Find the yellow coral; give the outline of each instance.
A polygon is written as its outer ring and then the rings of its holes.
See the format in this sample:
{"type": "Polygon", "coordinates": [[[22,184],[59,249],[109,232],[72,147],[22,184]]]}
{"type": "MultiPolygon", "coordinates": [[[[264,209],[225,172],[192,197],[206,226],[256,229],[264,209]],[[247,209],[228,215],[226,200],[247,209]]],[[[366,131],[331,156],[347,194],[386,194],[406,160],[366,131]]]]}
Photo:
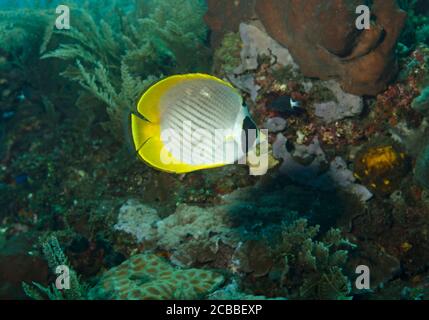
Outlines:
{"type": "Polygon", "coordinates": [[[357,156],[355,166],[355,176],[359,179],[376,193],[385,194],[391,193],[397,187],[397,183],[400,179],[407,172],[406,157],[404,153],[398,150],[398,148],[393,145],[388,144],[386,145],[372,146],[365,149],[357,156]]]}
{"type": "Polygon", "coordinates": [[[368,174],[373,171],[383,170],[390,169],[394,168],[398,163],[400,156],[403,160],[404,156],[402,152],[399,156],[392,146],[384,146],[386,147],[381,147],[370,149],[367,154],[365,154],[361,161],[366,165],[367,169],[366,171],[368,174]]]}

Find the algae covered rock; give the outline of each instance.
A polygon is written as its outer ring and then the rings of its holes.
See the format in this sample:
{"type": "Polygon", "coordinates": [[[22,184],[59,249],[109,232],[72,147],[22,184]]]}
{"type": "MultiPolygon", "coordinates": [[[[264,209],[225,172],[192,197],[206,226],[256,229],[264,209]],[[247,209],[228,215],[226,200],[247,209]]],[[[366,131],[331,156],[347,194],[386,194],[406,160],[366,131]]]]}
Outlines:
{"type": "Polygon", "coordinates": [[[344,92],[341,88],[339,83],[334,80],[330,80],[322,82],[324,87],[332,92],[333,96],[335,97],[336,101],[330,101],[326,102],[318,103],[314,105],[315,111],[315,115],[322,120],[327,123],[331,123],[345,118],[357,116],[361,114],[363,110],[363,100],[361,97],[344,92]]]}
{"type": "Polygon", "coordinates": [[[98,284],[90,291],[89,296],[92,299],[147,300],[190,299],[198,299],[203,298],[218,288],[224,281],[224,277],[217,273],[208,270],[194,269],[177,269],[170,264],[164,259],[154,254],[148,253],[133,256],[118,266],[106,272],[102,277],[98,284]]]}

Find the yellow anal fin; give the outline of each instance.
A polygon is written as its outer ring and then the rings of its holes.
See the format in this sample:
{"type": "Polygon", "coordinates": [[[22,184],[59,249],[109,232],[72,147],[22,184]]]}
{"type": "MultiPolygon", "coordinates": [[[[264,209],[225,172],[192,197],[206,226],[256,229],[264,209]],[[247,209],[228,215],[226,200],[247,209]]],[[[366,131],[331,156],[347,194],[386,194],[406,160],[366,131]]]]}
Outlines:
{"type": "Polygon", "coordinates": [[[224,166],[224,164],[217,164],[197,165],[187,164],[182,162],[176,158],[167,150],[162,142],[159,137],[153,137],[146,141],[142,147],[138,152],[139,156],[149,165],[161,171],[172,173],[181,174],[201,170],[214,168],[224,166]]]}
{"type": "Polygon", "coordinates": [[[137,153],[145,163],[161,171],[180,174],[200,170],[219,167],[225,165],[223,164],[193,165],[180,162],[166,149],[160,138],[160,126],[143,119],[134,114],[131,114],[131,128],[134,146],[137,153]]]}

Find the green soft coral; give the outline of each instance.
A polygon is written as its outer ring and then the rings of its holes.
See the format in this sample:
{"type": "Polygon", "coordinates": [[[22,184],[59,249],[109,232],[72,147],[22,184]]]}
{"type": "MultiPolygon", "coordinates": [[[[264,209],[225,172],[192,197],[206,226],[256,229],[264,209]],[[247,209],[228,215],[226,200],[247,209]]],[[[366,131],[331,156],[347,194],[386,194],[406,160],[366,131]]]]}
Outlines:
{"type": "Polygon", "coordinates": [[[54,15],[47,11],[41,10],[36,11],[24,9],[20,10],[6,10],[0,11],[0,54],[5,54],[8,58],[7,64],[3,64],[3,67],[20,68],[18,69],[25,70],[38,59],[39,53],[44,51],[51,38],[54,22],[54,15]]]}
{"type": "Polygon", "coordinates": [[[56,237],[54,236],[50,236],[42,242],[42,249],[45,258],[51,271],[55,273],[58,266],[65,266],[69,267],[69,272],[70,290],[58,290],[54,284],[47,287],[33,281],[32,285],[25,283],[22,284],[24,291],[28,297],[37,300],[42,300],[46,299],[53,300],[81,300],[86,298],[87,287],[82,284],[77,274],[70,266],[69,262],[62,249],[56,237]]]}
{"type": "MultiPolygon", "coordinates": [[[[105,104],[111,122],[107,126],[119,140],[123,140],[123,132],[122,128],[124,115],[134,108],[138,98],[149,85],[164,76],[177,73],[194,72],[203,72],[208,70],[209,60],[209,50],[205,44],[208,32],[203,20],[203,15],[206,9],[204,2],[199,0],[177,0],[165,1],[153,0],[144,2],[136,0],[136,6],[129,10],[123,12],[115,7],[110,8],[120,17],[108,21],[101,20],[98,24],[93,12],[75,8],[74,12],[76,24],[71,30],[54,32],[56,36],[65,40],[57,49],[44,54],[42,59],[55,58],[73,62],[63,73],[63,76],[78,83],[93,97],[105,104]]],[[[104,13],[109,16],[109,12],[104,13]]]]}

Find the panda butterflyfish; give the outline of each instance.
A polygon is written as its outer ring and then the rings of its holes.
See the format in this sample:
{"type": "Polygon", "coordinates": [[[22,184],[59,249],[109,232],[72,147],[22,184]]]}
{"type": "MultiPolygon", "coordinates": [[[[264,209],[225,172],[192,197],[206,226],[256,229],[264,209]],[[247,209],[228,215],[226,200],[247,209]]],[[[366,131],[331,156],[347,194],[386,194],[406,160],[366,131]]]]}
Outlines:
{"type": "Polygon", "coordinates": [[[187,74],[167,77],[151,86],[141,97],[136,110],[131,113],[130,121],[133,144],[136,152],[145,163],[161,171],[180,174],[206,169],[219,167],[235,163],[246,164],[246,156],[250,151],[255,152],[260,133],[248,110],[240,94],[230,83],[206,74],[187,74]]]}

